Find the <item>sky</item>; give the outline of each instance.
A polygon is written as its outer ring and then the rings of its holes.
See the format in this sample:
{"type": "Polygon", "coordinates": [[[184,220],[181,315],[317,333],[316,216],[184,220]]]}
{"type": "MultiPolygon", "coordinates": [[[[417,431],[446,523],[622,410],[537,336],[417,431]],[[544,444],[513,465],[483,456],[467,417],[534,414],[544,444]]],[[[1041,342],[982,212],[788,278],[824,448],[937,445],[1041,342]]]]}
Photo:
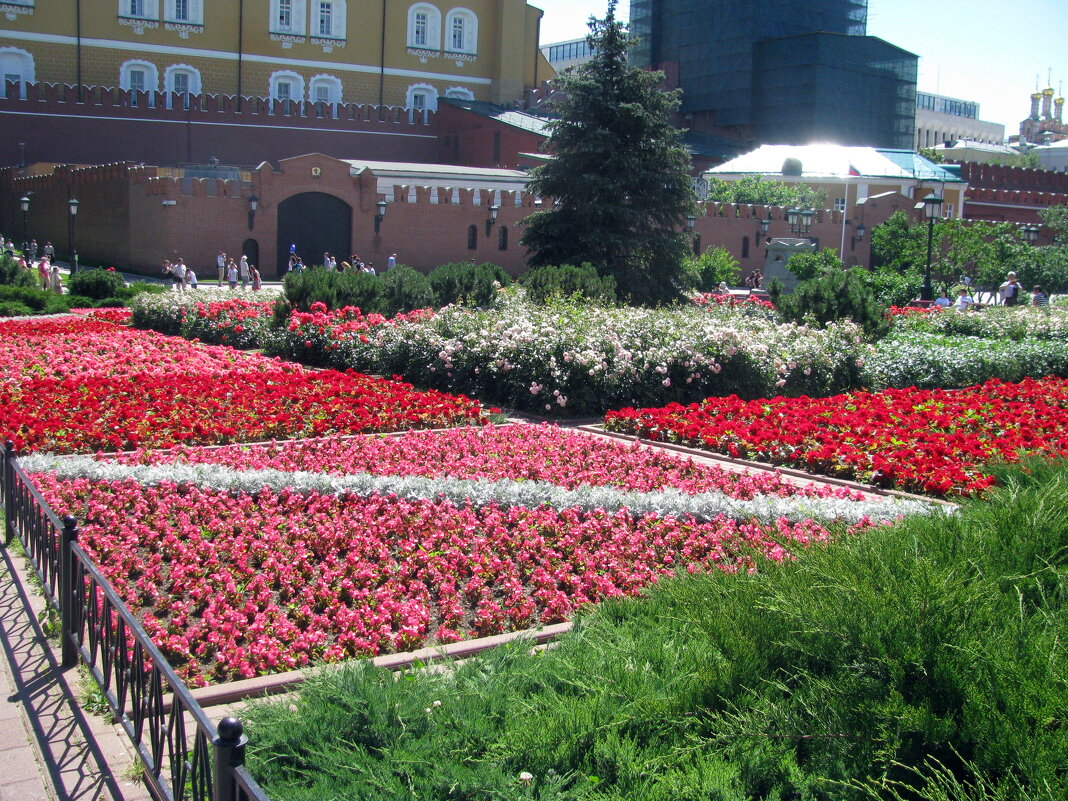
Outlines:
{"type": "MultiPolygon", "coordinates": [[[[1068,0],[1014,0],[1010,3],[979,0],[960,2],[921,0],[868,0],[868,33],[920,56],[917,89],[980,103],[979,116],[984,120],[1006,125],[1006,135],[1018,133],[1019,122],[1029,115],[1031,92],[1052,85],[1059,97],[1068,91],[1068,0]]],[[[590,15],[603,16],[608,0],[527,0],[544,11],[540,38],[543,44],[581,37],[587,33],[586,22],[590,15]]],[[[617,18],[629,20],[629,0],[619,0],[617,18]]]]}

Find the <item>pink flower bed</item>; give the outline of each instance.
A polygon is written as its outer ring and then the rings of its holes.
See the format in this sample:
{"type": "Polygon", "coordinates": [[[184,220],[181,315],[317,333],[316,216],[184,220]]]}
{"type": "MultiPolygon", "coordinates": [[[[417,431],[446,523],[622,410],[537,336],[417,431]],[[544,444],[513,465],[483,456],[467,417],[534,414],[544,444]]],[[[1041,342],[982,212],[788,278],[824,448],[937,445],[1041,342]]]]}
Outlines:
{"type": "Polygon", "coordinates": [[[82,525],[81,542],[183,677],[195,685],[281,671],[314,663],[402,650],[565,620],[580,606],[609,597],[634,594],[659,577],[677,570],[749,569],[756,555],[781,560],[791,547],[828,539],[827,529],[815,523],[763,525],[720,518],[706,522],[596,511],[460,506],[447,501],[413,501],[377,495],[369,497],[263,490],[251,495],[169,484],[147,487],[133,481],[91,482],[84,479],[58,481],[44,473],[36,477],[53,509],[76,511],[82,525]]]}
{"type": "Polygon", "coordinates": [[[795,495],[843,498],[860,497],[844,488],[789,485],[772,473],[742,474],[636,445],[612,441],[546,424],[454,429],[447,431],[413,431],[390,437],[321,438],[256,446],[229,446],[218,448],[179,448],[164,452],[144,451],[116,458],[124,464],[156,464],[176,462],[220,464],[239,469],[263,469],[345,474],[364,472],[379,475],[527,480],[542,481],[569,489],[585,486],[608,486],[650,492],[669,487],[691,494],[716,490],[735,498],[750,499],[759,494],[785,497],[795,495]]]}

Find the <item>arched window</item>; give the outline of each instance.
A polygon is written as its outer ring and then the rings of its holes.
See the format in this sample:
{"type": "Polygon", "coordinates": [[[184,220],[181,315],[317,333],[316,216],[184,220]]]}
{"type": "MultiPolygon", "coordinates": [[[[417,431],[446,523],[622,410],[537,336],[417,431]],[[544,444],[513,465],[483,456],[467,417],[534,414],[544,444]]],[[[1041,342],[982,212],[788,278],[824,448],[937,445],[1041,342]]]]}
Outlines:
{"type": "Polygon", "coordinates": [[[151,107],[155,102],[154,92],[159,91],[159,79],[157,67],[152,63],[141,60],[128,60],[121,65],[119,83],[120,88],[131,92],[130,99],[130,105],[137,105],[138,99],[136,92],[148,92],[147,103],[151,107]]]}
{"type": "Polygon", "coordinates": [[[192,25],[203,25],[203,0],[164,0],[164,21],[169,22],[192,25]]]}
{"type": "Polygon", "coordinates": [[[498,249],[505,252],[508,248],[508,228],[504,226],[500,226],[498,230],[498,249]]]}
{"type": "Polygon", "coordinates": [[[447,13],[445,26],[446,34],[445,51],[452,53],[477,54],[477,45],[478,23],[477,16],[467,8],[454,8],[447,13]]]}
{"type": "Polygon", "coordinates": [[[33,56],[27,51],[12,47],[0,47],[0,97],[7,97],[7,83],[14,83],[18,84],[19,97],[24,99],[26,95],[26,84],[35,82],[35,68],[33,56]]]}
{"type": "Polygon", "coordinates": [[[334,76],[322,74],[314,76],[309,82],[308,100],[314,103],[338,104],[342,102],[342,83],[340,79],[334,76]]]}
{"type": "Polygon", "coordinates": [[[269,29],[271,33],[286,34],[300,36],[305,35],[305,21],[307,0],[270,0],[270,8],[269,29]]]}
{"type": "Polygon", "coordinates": [[[464,87],[451,87],[446,90],[445,97],[464,100],[475,100],[473,93],[468,89],[464,87]]]}
{"type": "Polygon", "coordinates": [[[190,108],[190,98],[194,95],[198,95],[201,91],[201,80],[199,71],[195,68],[188,65],[180,64],[167,67],[164,78],[165,90],[168,94],[167,102],[170,109],[172,102],[172,93],[181,96],[183,108],[190,108]]]}
{"type": "Polygon", "coordinates": [[[438,92],[435,88],[427,84],[416,84],[408,87],[406,95],[406,106],[409,110],[409,121],[413,120],[417,111],[437,111],[438,92]]]}
{"type": "Polygon", "coordinates": [[[409,8],[408,17],[408,47],[422,49],[441,50],[440,31],[440,11],[434,6],[427,3],[416,3],[409,8]]]}
{"type": "Polygon", "coordinates": [[[347,5],[346,0],[311,0],[313,4],[313,19],[312,36],[341,40],[346,39],[346,19],[347,5]]]}
{"type": "Polygon", "coordinates": [[[269,78],[269,98],[277,101],[292,101],[299,102],[304,98],[305,86],[304,77],[292,71],[275,71],[269,78]]]}
{"type": "Polygon", "coordinates": [[[477,249],[478,233],[478,229],[476,225],[473,224],[468,226],[467,247],[469,250],[473,250],[477,249]]]}

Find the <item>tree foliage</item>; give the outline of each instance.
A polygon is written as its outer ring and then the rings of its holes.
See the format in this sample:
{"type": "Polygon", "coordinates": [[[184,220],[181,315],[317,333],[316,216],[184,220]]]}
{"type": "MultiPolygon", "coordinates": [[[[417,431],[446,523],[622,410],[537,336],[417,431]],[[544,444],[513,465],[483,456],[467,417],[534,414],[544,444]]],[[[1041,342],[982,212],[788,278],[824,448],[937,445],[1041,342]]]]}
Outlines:
{"type": "MultiPolygon", "coordinates": [[[[1010,270],[1016,271],[1025,285],[1034,279],[1032,266],[1035,261],[1035,249],[1022,240],[1016,226],[1008,223],[947,219],[936,222],[933,228],[931,274],[933,283],[947,289],[957,284],[962,276],[970,277],[976,286],[990,291],[1005,281],[1005,274],[1010,270]]],[[[898,211],[872,231],[873,265],[888,267],[900,272],[911,270],[922,273],[926,267],[928,228],[927,222],[913,222],[905,212],[898,211]]]]}
{"type": "Polygon", "coordinates": [[[658,87],[664,75],[632,67],[627,60],[627,35],[623,24],[615,19],[615,0],[611,0],[604,20],[591,19],[588,40],[595,54],[591,61],[561,76],[561,98],[553,106],[559,118],[551,123],[551,135],[547,145],[556,157],[534,170],[528,191],[556,202],[529,217],[522,242],[530,250],[530,266],[591,263],[600,275],[614,275],[622,298],[641,303],[655,303],[676,298],[683,283],[682,263],[687,251],[687,238],[681,231],[685,217],[695,210],[689,156],[680,141],[681,133],[667,122],[679,104],[680,92],[662,92],[658,87]]]}
{"type": "Polygon", "coordinates": [[[689,277],[689,284],[700,291],[707,292],[715,290],[721,283],[725,282],[729,285],[737,285],[740,274],[740,265],[726,248],[714,247],[706,250],[699,256],[687,256],[685,263],[686,272],[689,277]]]}
{"type": "Polygon", "coordinates": [[[827,197],[825,192],[802,184],[789,184],[764,178],[754,173],[732,181],[713,179],[709,182],[708,199],[713,201],[746,204],[822,209],[827,207],[827,197]]]}

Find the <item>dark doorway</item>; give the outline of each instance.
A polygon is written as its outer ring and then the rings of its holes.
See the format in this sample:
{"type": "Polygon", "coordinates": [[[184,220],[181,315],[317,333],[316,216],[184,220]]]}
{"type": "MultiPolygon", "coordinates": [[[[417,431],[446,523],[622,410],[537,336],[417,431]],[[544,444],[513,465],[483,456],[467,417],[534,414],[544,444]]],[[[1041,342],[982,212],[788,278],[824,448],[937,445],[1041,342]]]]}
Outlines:
{"type": "Polygon", "coordinates": [[[242,254],[246,256],[249,264],[257,266],[260,269],[262,278],[263,267],[260,263],[258,241],[250,238],[244,241],[242,245],[242,254]]]}
{"type": "Polygon", "coordinates": [[[351,206],[343,200],[324,193],[308,192],[293,196],[281,202],[278,207],[278,230],[276,275],[280,277],[285,275],[292,245],[306,266],[323,263],[323,252],[329,252],[341,261],[348,258],[352,242],[351,231],[352,221],[351,206]]]}

